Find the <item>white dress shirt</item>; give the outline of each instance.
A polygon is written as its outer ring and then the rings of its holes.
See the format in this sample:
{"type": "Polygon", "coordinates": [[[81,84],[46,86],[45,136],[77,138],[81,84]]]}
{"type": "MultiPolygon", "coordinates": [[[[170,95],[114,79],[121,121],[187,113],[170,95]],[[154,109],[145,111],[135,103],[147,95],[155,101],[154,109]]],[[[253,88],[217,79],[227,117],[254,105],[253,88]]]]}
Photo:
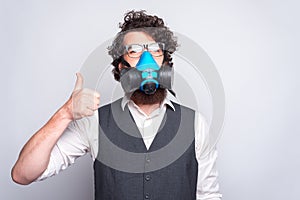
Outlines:
{"type": "MultiPolygon", "coordinates": [[[[44,172],[36,181],[40,181],[57,174],[75,162],[76,158],[84,155],[89,151],[94,161],[98,154],[98,128],[99,122],[98,115],[98,111],[96,111],[93,116],[83,118],[79,120],[73,121],[68,126],[59,140],[52,150],[48,167],[44,172]]],[[[222,196],[219,192],[218,173],[216,169],[216,164],[217,152],[215,148],[209,152],[206,156],[202,156],[207,149],[208,133],[208,126],[204,118],[200,113],[196,112],[195,117],[195,151],[198,164],[197,189],[196,194],[197,200],[220,200],[222,196]]],[[[176,102],[176,98],[168,91],[167,96],[161,105],[149,115],[147,115],[127,96],[123,97],[121,104],[123,111],[126,105],[127,105],[141,134],[146,147],[149,148],[155,137],[160,125],[166,111],[166,105],[170,106],[173,111],[175,109],[171,101],[176,102]]]]}

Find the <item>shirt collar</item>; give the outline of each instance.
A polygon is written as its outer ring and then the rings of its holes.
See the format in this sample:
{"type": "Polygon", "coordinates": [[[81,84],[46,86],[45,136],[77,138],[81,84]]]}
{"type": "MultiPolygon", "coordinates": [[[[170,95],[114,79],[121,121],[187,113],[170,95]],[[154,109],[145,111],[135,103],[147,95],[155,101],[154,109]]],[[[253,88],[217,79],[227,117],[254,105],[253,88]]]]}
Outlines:
{"type": "MultiPolygon", "coordinates": [[[[172,101],[176,103],[178,103],[178,101],[174,95],[167,90],[167,94],[166,97],[160,106],[161,109],[164,105],[166,105],[170,106],[170,109],[171,107],[174,112],[175,110],[175,108],[172,102],[172,101]]],[[[130,99],[130,95],[131,97],[132,93],[126,93],[122,99],[121,104],[122,110],[124,111],[126,105],[127,105],[131,100],[133,104],[134,102],[130,99]]]]}

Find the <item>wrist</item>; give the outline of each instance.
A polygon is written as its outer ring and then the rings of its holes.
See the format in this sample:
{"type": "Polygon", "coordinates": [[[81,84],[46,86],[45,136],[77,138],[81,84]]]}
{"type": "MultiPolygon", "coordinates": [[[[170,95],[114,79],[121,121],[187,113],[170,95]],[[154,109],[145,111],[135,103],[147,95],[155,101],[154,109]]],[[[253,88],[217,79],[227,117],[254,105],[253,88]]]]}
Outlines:
{"type": "Polygon", "coordinates": [[[69,121],[70,122],[74,120],[74,118],[72,108],[72,103],[70,100],[68,101],[58,110],[57,114],[60,119],[69,121]]]}

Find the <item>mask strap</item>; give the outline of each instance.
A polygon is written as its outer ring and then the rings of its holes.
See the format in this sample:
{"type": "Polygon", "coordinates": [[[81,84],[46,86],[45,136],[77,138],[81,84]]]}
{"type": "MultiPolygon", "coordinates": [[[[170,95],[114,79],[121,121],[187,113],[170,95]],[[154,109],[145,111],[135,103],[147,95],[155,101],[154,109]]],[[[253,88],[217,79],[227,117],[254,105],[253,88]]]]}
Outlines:
{"type": "Polygon", "coordinates": [[[131,66],[123,57],[122,55],[121,58],[120,62],[125,66],[129,68],[131,68],[131,66]]]}

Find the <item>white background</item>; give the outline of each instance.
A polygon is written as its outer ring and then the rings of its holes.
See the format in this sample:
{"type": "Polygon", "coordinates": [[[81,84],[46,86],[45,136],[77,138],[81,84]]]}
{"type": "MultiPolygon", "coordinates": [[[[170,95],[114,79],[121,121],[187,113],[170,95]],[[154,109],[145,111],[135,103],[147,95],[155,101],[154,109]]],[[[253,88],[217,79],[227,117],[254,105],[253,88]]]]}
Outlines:
{"type": "Polygon", "coordinates": [[[90,156],[85,156],[61,174],[45,181],[27,186],[20,186],[13,183],[10,177],[10,171],[23,145],[69,97],[75,82],[75,74],[88,56],[98,45],[115,35],[118,30],[117,26],[126,11],[133,9],[145,9],[150,13],[162,17],[173,30],[189,37],[199,44],[209,55],[218,70],[224,84],[226,99],[226,118],[223,130],[223,135],[218,145],[219,153],[218,165],[221,189],[225,200],[266,200],[299,199],[300,173],[299,129],[299,72],[300,18],[298,1],[260,0],[236,0],[220,1],[214,0],[192,1],[102,1],[30,1],[1,0],[0,5],[1,101],[1,127],[0,144],[1,148],[0,167],[0,199],[7,200],[27,199],[62,200],[69,199],[84,200],[93,198],[93,179],[92,162],[90,156]]]}

